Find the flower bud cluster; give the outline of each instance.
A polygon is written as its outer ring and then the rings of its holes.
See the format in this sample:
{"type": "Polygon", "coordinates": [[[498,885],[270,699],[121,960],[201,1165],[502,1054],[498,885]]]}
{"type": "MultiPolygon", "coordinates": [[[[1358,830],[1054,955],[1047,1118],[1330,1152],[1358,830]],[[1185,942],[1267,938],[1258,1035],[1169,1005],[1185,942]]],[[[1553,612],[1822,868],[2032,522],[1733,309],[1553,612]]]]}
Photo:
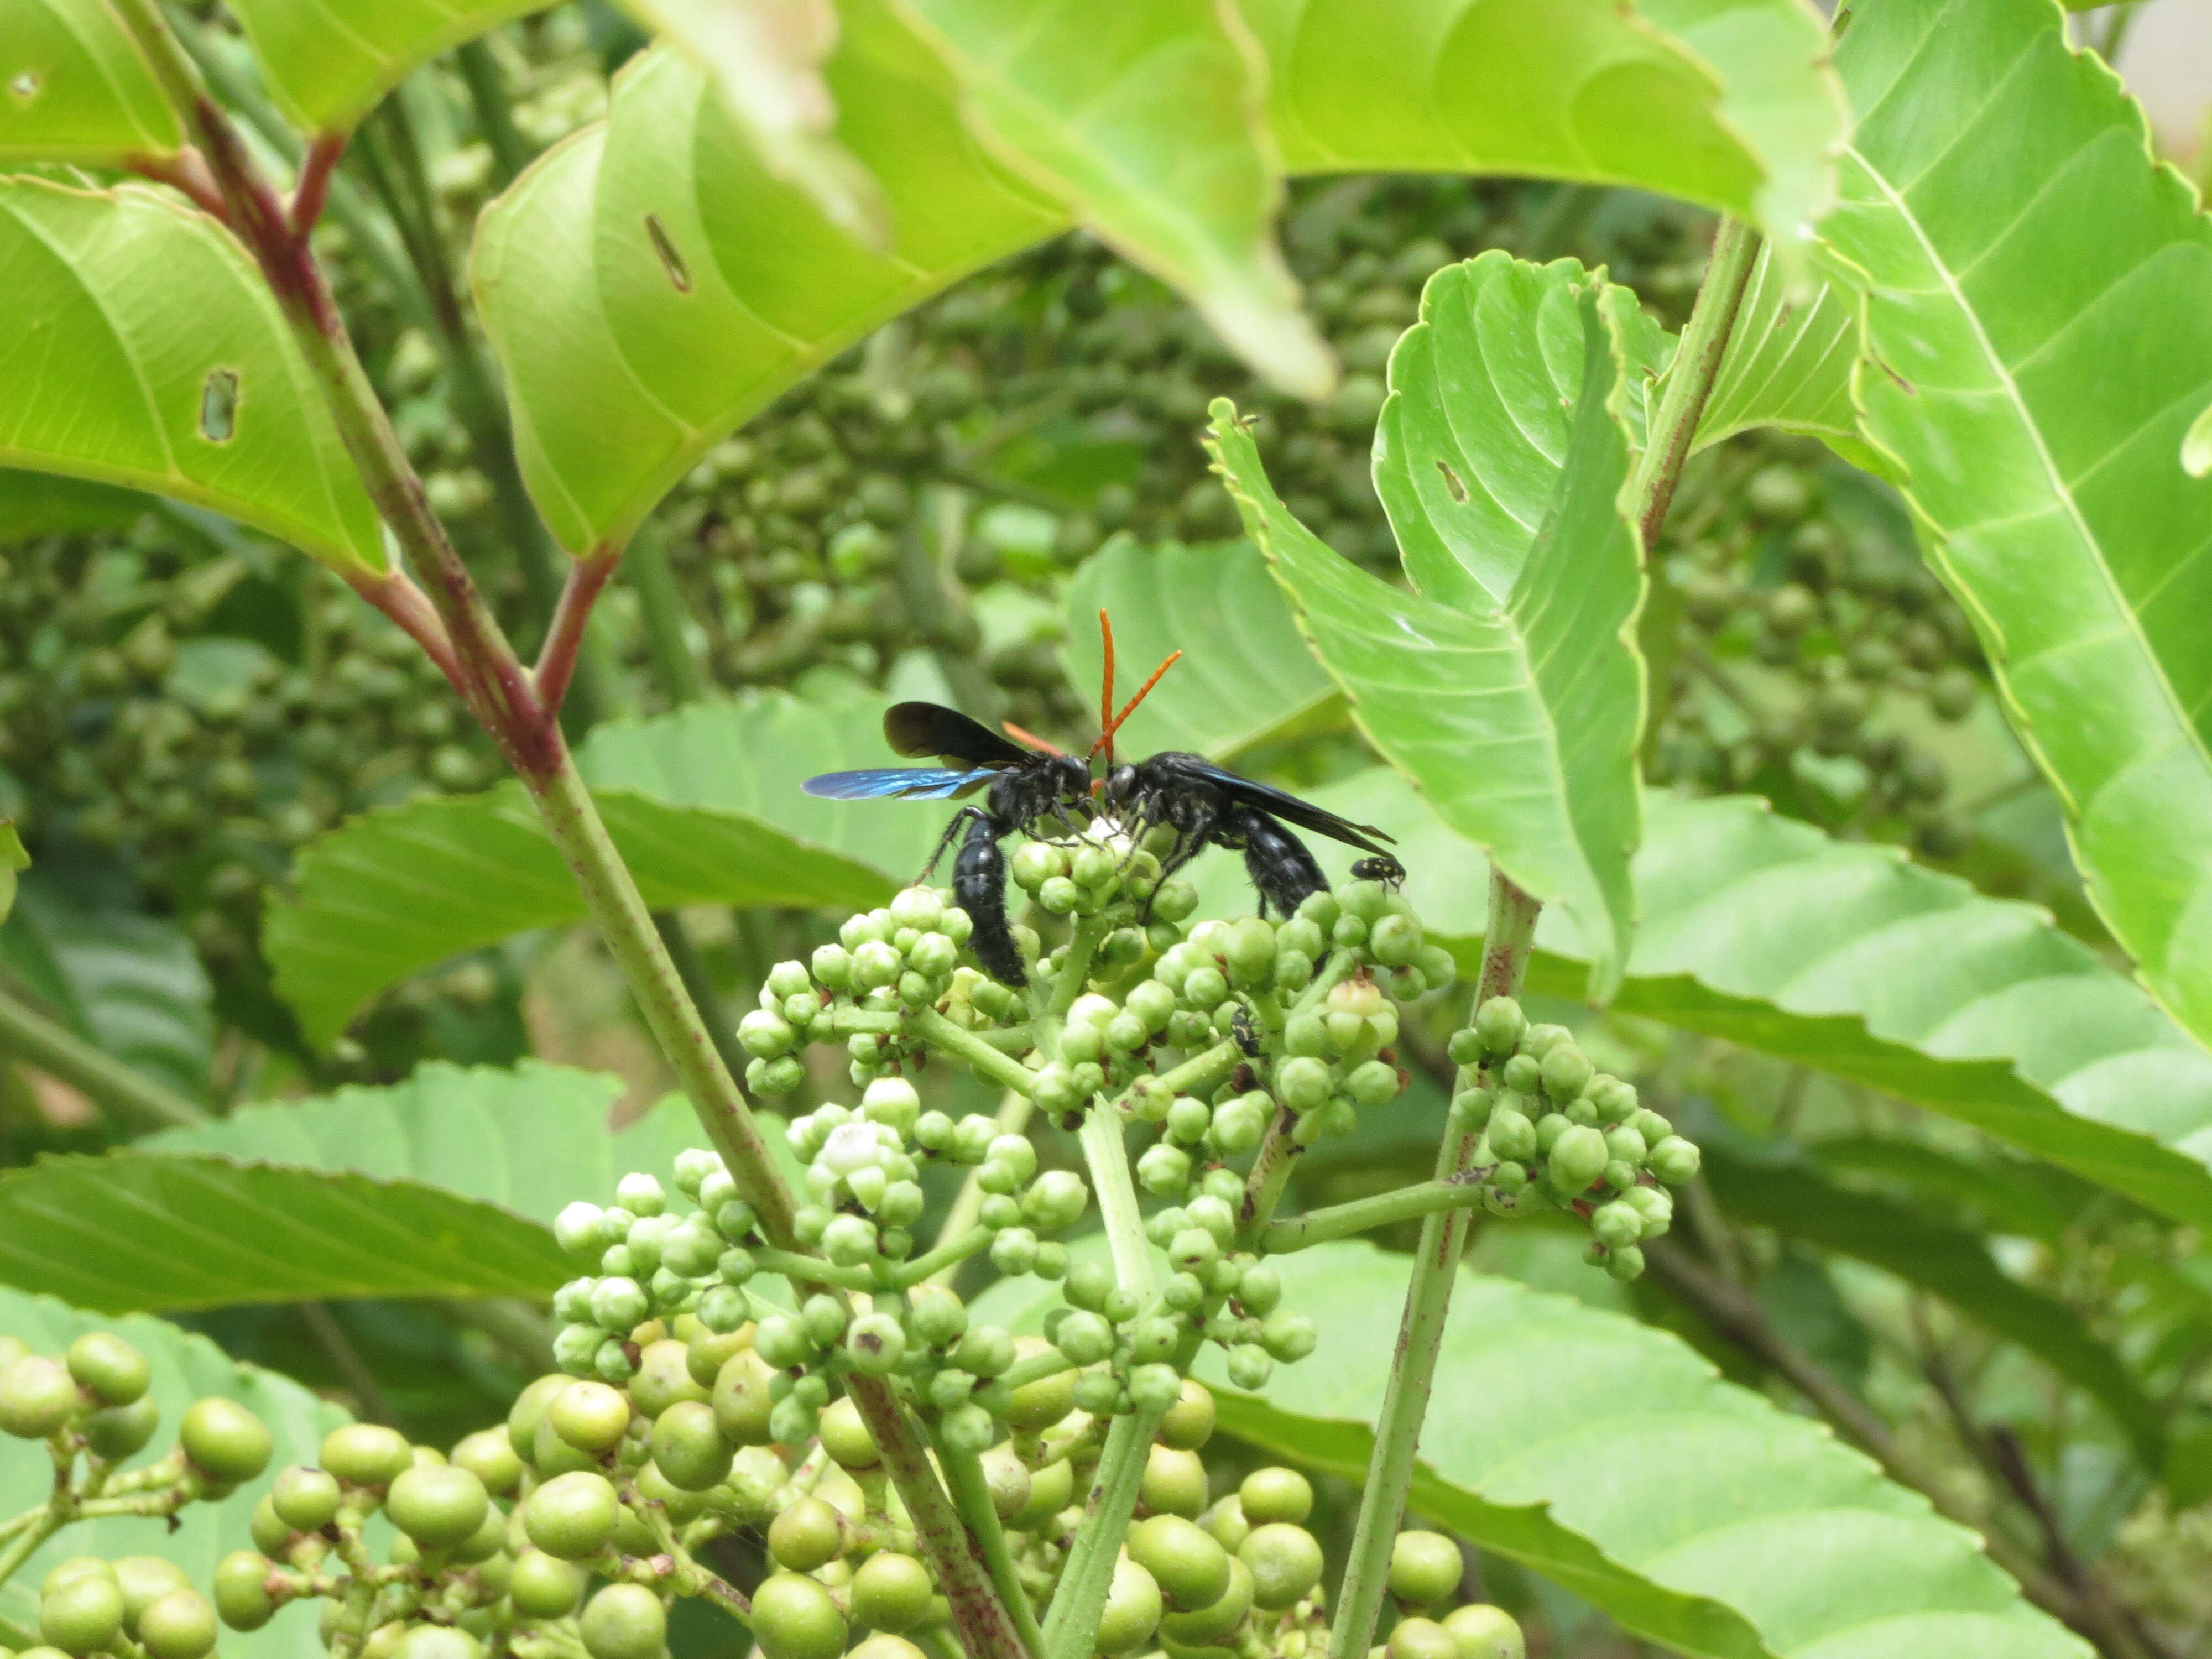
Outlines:
{"type": "Polygon", "coordinates": [[[1667,1118],[1641,1104],[1635,1087],[1621,1079],[1598,1073],[1565,1027],[1528,1022],[1516,1001],[1498,997],[1486,1002],[1449,1045],[1463,1081],[1450,1106],[1454,1133],[1481,1132],[1473,1165],[1486,1182],[1484,1201],[1492,1212],[1504,1216],[1544,1204],[1565,1210],[1587,1221],[1592,1234],[1586,1257],[1624,1281],[1640,1276],[1645,1264],[1640,1242],[1662,1236],[1671,1224],[1674,1201],[1666,1188],[1685,1184],[1698,1174],[1700,1156],[1695,1144],[1674,1133],[1667,1118]]]}

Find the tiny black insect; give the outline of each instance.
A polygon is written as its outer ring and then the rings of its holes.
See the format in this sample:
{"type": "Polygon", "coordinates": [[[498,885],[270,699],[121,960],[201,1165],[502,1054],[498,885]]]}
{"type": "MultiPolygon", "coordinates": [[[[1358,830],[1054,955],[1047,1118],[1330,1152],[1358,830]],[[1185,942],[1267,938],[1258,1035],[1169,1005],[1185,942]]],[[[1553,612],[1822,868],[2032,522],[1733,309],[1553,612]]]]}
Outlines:
{"type": "Polygon", "coordinates": [[[969,945],[988,972],[1010,987],[1023,988],[1028,981],[1011,934],[1005,893],[1006,860],[1000,842],[1006,836],[1050,817],[1073,833],[1071,809],[1090,807],[1091,776],[1085,761],[1055,750],[1024,749],[959,712],[928,702],[908,701],[887,709],[883,723],[886,740],[896,752],[910,757],[933,757],[963,764],[935,768],[882,768],[831,773],[808,779],[802,787],[809,794],[830,799],[956,799],[988,788],[983,805],[966,806],[955,815],[918,880],[927,881],[954,839],[966,829],[954,866],[954,896],[974,925],[969,945]]]}
{"type": "Polygon", "coordinates": [[[1403,880],[1403,866],[1373,837],[1387,842],[1393,839],[1375,826],[1355,824],[1284,791],[1238,776],[1193,753],[1170,750],[1115,769],[1105,783],[1108,809],[1147,829],[1164,825],[1176,832],[1176,842],[1163,862],[1161,880],[1192,860],[1209,845],[1241,849],[1264,911],[1270,904],[1288,918],[1310,894],[1326,890],[1328,884],[1311,853],[1285,822],[1364,849],[1371,855],[1354,866],[1354,875],[1389,881],[1403,880]]]}

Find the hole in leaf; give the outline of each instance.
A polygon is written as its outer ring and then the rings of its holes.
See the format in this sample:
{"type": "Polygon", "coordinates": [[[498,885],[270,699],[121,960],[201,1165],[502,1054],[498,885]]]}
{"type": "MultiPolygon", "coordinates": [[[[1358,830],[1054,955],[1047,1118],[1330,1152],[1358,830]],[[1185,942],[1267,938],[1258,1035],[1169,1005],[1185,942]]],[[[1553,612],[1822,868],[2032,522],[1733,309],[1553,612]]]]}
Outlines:
{"type": "Polygon", "coordinates": [[[686,264],[656,216],[647,214],[643,221],[655,252],[674,288],[681,294],[691,291],[692,282],[686,264]]]}
{"type": "Polygon", "coordinates": [[[1464,504],[1468,499],[1468,494],[1463,483],[1453,469],[1444,460],[1439,459],[1434,463],[1443,478],[1449,491],[1456,503],[1464,504]]]}
{"type": "Polygon", "coordinates": [[[9,82],[9,90],[16,98],[27,101],[37,94],[41,86],[41,79],[35,71],[27,69],[19,73],[9,82]]]}
{"type": "Polygon", "coordinates": [[[216,368],[209,374],[204,385],[198,422],[200,434],[209,441],[218,444],[228,442],[234,435],[239,398],[239,377],[234,370],[216,368]]]}

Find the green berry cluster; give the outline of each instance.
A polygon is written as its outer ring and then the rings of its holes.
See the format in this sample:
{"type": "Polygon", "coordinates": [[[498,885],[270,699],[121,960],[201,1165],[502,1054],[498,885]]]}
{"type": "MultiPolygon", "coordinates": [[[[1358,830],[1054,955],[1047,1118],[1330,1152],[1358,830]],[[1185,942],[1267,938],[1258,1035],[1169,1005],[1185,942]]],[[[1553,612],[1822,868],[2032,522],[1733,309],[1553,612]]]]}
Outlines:
{"type": "Polygon", "coordinates": [[[1693,528],[1659,563],[1681,607],[1681,641],[1651,757],[1654,778],[1716,788],[1752,788],[1828,827],[1910,841],[1933,856],[1960,853],[1971,832],[1946,806],[1949,778],[1925,738],[1931,727],[1963,721],[1981,704],[1985,666],[1969,622],[1913,551],[1905,526],[1881,511],[1871,484],[1837,463],[1813,459],[1802,442],[1768,434],[1740,440],[1689,492],[1675,521],[1693,528]]]}
{"type": "MultiPolygon", "coordinates": [[[[48,1443],[56,1477],[45,1501],[9,1523],[6,1532],[18,1547],[46,1539],[78,1520],[118,1515],[167,1519],[193,1502],[218,1500],[266,1468],[274,1444],[270,1431],[246,1408],[218,1395],[190,1405],[179,1419],[176,1443],[166,1455],[132,1469],[121,1468],[150,1445],[161,1424],[149,1361],[137,1346],[112,1333],[96,1331],[80,1335],[60,1357],[35,1354],[18,1337],[0,1335],[0,1432],[48,1443]]],[[[216,1613],[176,1565],[158,1558],[132,1555],[112,1563],[89,1556],[67,1559],[49,1571],[39,1589],[38,1645],[23,1650],[39,1659],[106,1654],[117,1659],[203,1659],[216,1644],[216,1613]]]]}
{"type": "Polygon", "coordinates": [[[1540,1206],[1563,1209],[1587,1222],[1592,1233],[1586,1258],[1622,1280],[1634,1279],[1644,1270],[1642,1241],[1661,1237],[1672,1224],[1673,1201],[1666,1188],[1686,1183],[1698,1173],[1699,1154],[1696,1145],[1674,1133],[1667,1118],[1641,1104],[1633,1085],[1597,1071],[1566,1027],[1528,1022],[1516,1001],[1503,997],[1484,1000],[1469,1025],[1452,1036],[1448,1052],[1462,1072],[1449,1116],[1453,1133],[1480,1133],[1472,1164],[1485,1183],[1484,1203],[1492,1214],[1508,1215],[1540,1206]]]}

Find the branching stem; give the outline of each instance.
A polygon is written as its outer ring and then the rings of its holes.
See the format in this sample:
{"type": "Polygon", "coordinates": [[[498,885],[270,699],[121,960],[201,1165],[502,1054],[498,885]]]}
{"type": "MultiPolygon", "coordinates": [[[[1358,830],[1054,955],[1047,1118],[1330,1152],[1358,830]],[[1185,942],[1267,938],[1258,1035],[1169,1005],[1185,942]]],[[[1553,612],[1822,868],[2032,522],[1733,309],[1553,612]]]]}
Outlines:
{"type": "Polygon", "coordinates": [[[1474,1177],[1480,1172],[1470,1170],[1456,1178],[1418,1183],[1381,1194],[1321,1209],[1288,1220],[1272,1223],[1258,1236],[1257,1247],[1262,1253],[1285,1254],[1346,1237],[1379,1227],[1452,1209],[1471,1207],[1480,1201],[1483,1189],[1474,1177]]]}

